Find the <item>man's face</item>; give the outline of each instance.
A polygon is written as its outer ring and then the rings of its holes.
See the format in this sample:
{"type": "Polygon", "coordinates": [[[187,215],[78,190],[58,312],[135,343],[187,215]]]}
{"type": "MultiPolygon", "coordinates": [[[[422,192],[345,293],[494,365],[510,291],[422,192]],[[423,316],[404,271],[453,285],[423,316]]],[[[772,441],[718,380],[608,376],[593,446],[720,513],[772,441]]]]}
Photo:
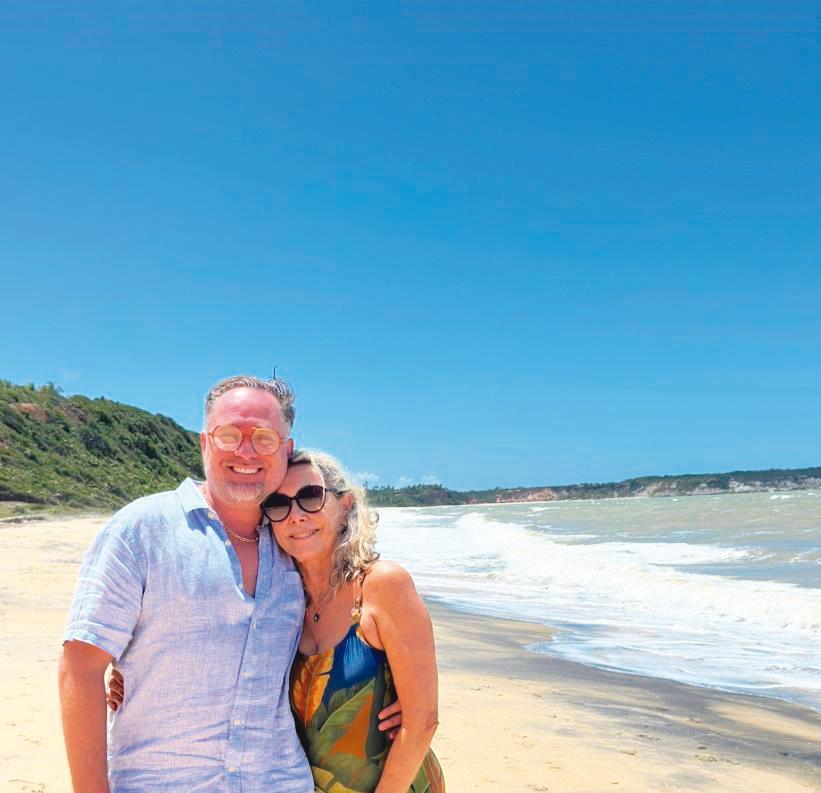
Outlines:
{"type": "Polygon", "coordinates": [[[281,445],[278,451],[270,455],[258,455],[251,442],[251,434],[256,426],[274,430],[283,438],[289,435],[290,430],[282,415],[281,407],[273,395],[259,388],[241,387],[231,390],[220,396],[213,405],[207,421],[206,432],[201,433],[201,444],[205,473],[209,491],[215,499],[238,504],[245,502],[259,504],[267,494],[276,490],[283,481],[287,468],[287,461],[293,447],[293,441],[289,440],[281,445]],[[222,451],[207,434],[222,426],[235,426],[243,432],[243,441],[236,451],[222,451]]]}

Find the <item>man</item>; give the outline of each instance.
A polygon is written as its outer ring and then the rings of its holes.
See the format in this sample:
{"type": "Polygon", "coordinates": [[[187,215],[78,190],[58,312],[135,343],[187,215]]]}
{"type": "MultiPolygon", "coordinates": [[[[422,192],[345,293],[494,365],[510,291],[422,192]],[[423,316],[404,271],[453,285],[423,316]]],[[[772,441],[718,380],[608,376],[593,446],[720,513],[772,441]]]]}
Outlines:
{"type": "Polygon", "coordinates": [[[141,498],[117,513],[95,539],[84,562],[70,612],[59,673],[64,734],[75,793],[183,793],[221,791],[243,793],[307,793],[314,790],[310,770],[295,731],[288,701],[288,674],[304,618],[304,597],[300,578],[290,557],[279,550],[261,519],[259,503],[282,483],[292,449],[293,393],[284,381],[235,376],[212,386],[205,403],[205,430],[200,434],[206,481],[202,486],[188,479],[174,491],[141,498]],[[104,673],[112,661],[126,679],[127,699],[113,718],[107,747],[104,673]]]}

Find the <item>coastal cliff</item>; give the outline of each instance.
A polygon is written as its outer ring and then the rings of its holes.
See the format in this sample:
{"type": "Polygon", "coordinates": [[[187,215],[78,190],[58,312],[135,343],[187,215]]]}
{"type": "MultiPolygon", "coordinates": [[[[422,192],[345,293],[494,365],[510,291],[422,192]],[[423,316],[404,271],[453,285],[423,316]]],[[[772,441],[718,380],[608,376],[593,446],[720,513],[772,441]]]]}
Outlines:
{"type": "Polygon", "coordinates": [[[550,501],[574,499],[599,499],[633,497],[666,497],[810,489],[821,488],[821,467],[799,469],[775,469],[760,471],[738,471],[726,473],[689,474],[674,476],[649,476],[608,483],[591,483],[521,488],[504,488],[464,491],[449,490],[441,485],[417,485],[399,489],[388,487],[374,488],[368,492],[374,506],[422,506],[550,501]]]}
{"type": "MultiPolygon", "coordinates": [[[[106,399],[63,395],[56,386],[15,385],[0,379],[0,518],[50,508],[114,508],[145,494],[175,487],[185,476],[203,478],[198,434],[183,428],[168,417],[106,399]]],[[[821,488],[821,467],[813,468],[639,477],[618,482],[458,491],[436,484],[400,488],[378,487],[368,490],[374,506],[422,506],[612,498],[678,496],[821,488]]]]}

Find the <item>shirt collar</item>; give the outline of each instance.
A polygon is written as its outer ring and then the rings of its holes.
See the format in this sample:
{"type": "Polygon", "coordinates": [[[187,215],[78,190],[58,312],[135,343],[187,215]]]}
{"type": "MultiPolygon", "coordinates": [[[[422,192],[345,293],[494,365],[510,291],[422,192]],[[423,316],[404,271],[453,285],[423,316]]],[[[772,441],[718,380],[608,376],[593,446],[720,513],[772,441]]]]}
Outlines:
{"type": "MultiPolygon", "coordinates": [[[[201,487],[204,483],[187,477],[178,487],[176,491],[184,512],[187,514],[197,510],[202,510],[209,511],[211,508],[205,499],[202,492],[201,487]]],[[[270,523],[267,517],[263,515],[261,525],[267,527],[270,523]]]]}
{"type": "Polygon", "coordinates": [[[208,510],[209,508],[200,488],[203,483],[197,481],[187,477],[178,487],[176,491],[184,512],[187,514],[196,510],[208,510]]]}

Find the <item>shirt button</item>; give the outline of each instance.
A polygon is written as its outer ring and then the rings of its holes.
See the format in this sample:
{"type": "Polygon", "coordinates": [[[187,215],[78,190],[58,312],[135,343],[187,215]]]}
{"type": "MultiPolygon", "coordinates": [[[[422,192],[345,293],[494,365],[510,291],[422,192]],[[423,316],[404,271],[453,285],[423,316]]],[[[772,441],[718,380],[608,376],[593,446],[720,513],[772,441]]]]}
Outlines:
{"type": "Polygon", "coordinates": [[[227,769],[229,773],[234,773],[236,772],[236,768],[233,766],[229,766],[228,769],[227,769]]]}
{"type": "Polygon", "coordinates": [[[245,671],[243,671],[242,675],[243,677],[247,678],[251,676],[251,672],[247,670],[245,671]]]}
{"type": "Polygon", "coordinates": [[[233,722],[234,725],[237,726],[241,725],[242,723],[240,719],[234,719],[233,722]]]}
{"type": "Polygon", "coordinates": [[[216,514],[213,510],[209,510],[208,513],[209,520],[210,519],[216,519],[216,514]]]}
{"type": "Polygon", "coordinates": [[[224,542],[224,545],[229,546],[231,545],[231,541],[228,539],[227,538],[224,542]]]}

